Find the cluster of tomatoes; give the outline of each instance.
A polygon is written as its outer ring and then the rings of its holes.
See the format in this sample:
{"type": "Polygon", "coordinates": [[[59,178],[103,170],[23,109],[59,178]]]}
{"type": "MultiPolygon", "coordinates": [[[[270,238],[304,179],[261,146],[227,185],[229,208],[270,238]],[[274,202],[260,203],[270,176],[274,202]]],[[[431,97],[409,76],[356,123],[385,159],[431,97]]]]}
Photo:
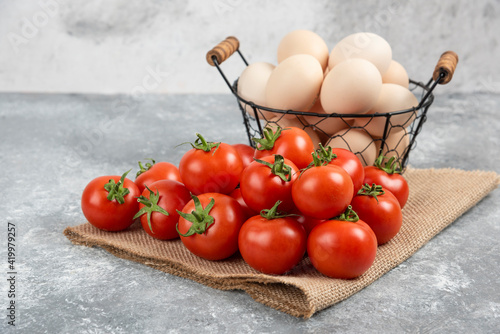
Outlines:
{"type": "Polygon", "coordinates": [[[257,146],[256,150],[249,145],[208,142],[200,133],[181,159],[178,167],[168,162],[139,163],[140,169],[134,182],[126,177],[128,172],[120,176],[101,176],[91,181],[82,192],[82,211],[89,222],[98,228],[108,231],[123,231],[139,218],[143,228],[150,236],[163,240],[180,238],[185,247],[194,254],[208,260],[224,260],[239,251],[245,262],[258,271],[268,274],[283,274],[294,268],[307,252],[312,264],[319,272],[330,277],[348,279],[360,276],[373,264],[378,246],[391,240],[400,230],[402,223],[401,208],[405,205],[409,192],[407,181],[395,170],[396,165],[392,159],[382,166],[383,157],[378,158],[375,166],[363,167],[357,156],[348,150],[321,146],[316,151],[308,134],[303,129],[292,127],[283,129],[279,128],[265,128],[263,138],[255,139],[257,146]]]}

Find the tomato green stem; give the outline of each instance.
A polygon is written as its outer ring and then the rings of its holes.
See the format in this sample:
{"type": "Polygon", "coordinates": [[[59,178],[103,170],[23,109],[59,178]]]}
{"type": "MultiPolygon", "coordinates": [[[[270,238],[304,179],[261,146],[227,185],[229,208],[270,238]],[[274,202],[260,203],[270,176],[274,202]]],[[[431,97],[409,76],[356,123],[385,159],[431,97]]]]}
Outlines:
{"type": "Polygon", "coordinates": [[[159,190],[155,193],[149,188],[146,186],[150,193],[149,199],[142,195],[136,199],[137,201],[145,206],[140,210],[137,213],[133,218],[134,219],[138,218],[144,214],[148,215],[147,218],[148,225],[152,233],[155,234],[152,228],[151,219],[152,212],[158,212],[163,214],[169,217],[169,212],[164,209],[158,205],[158,202],[160,197],[159,190]]]}
{"type": "Polygon", "coordinates": [[[349,205],[345,211],[340,215],[332,219],[337,220],[352,222],[357,222],[359,219],[359,217],[355,211],[353,210],[351,205],[349,205]]]}
{"type": "Polygon", "coordinates": [[[145,166],[143,166],[141,161],[138,162],[139,167],[140,169],[136,174],[136,178],[143,173],[151,169],[155,163],[156,163],[154,159],[150,158],[146,159],[149,160],[151,160],[151,163],[147,162],[146,164],[145,162],[145,166]]]}
{"type": "Polygon", "coordinates": [[[323,161],[327,161],[325,162],[329,163],[336,158],[337,158],[337,155],[336,154],[332,152],[332,147],[328,145],[326,149],[321,143],[319,143],[319,147],[316,151],[318,158],[319,158],[323,161]]]}
{"type": "Polygon", "coordinates": [[[190,144],[194,149],[198,149],[202,150],[206,152],[210,152],[214,147],[217,148],[213,151],[212,155],[215,154],[221,143],[222,142],[216,142],[218,143],[212,142],[208,142],[201,134],[197,133],[196,134],[197,138],[194,143],[189,142],[185,142],[178,145],[176,146],[179,146],[185,144],[190,144]]]}
{"type": "Polygon", "coordinates": [[[124,188],[123,185],[125,179],[127,175],[131,170],[129,170],[122,175],[120,179],[116,184],[114,180],[115,179],[110,179],[108,183],[104,185],[104,189],[109,192],[108,193],[107,199],[110,201],[116,200],[119,204],[123,204],[125,202],[124,197],[125,196],[130,193],[130,192],[128,188],[124,188]]]}
{"type": "Polygon", "coordinates": [[[389,174],[400,174],[401,172],[401,166],[399,161],[397,161],[395,156],[392,156],[384,165],[383,162],[386,157],[382,155],[381,155],[374,161],[374,166],[384,171],[389,174]]]}
{"type": "Polygon", "coordinates": [[[260,215],[268,220],[272,220],[272,219],[288,217],[293,216],[297,216],[299,215],[293,214],[289,214],[282,212],[278,212],[277,210],[278,206],[283,202],[279,200],[278,200],[271,209],[265,209],[261,210],[260,215]]]}
{"type": "Polygon", "coordinates": [[[276,131],[273,131],[272,127],[266,127],[263,131],[263,138],[252,138],[252,140],[258,144],[256,148],[258,150],[270,150],[274,148],[275,142],[280,136],[282,131],[288,129],[283,129],[279,126],[277,126],[276,131]]]}
{"type": "Polygon", "coordinates": [[[195,234],[201,234],[205,233],[210,226],[214,223],[214,217],[210,216],[209,214],[215,203],[215,199],[211,198],[209,203],[204,209],[202,206],[200,201],[198,197],[194,195],[191,195],[195,205],[195,209],[190,214],[177,210],[177,211],[181,217],[193,223],[185,234],[180,233],[178,229],[178,224],[176,225],[176,229],[179,234],[184,237],[188,237],[195,234]]]}
{"type": "Polygon", "coordinates": [[[292,169],[290,165],[285,164],[284,157],[280,155],[274,155],[274,159],[275,159],[273,164],[270,163],[262,160],[256,159],[254,160],[270,168],[272,173],[277,176],[281,178],[284,182],[288,182],[291,181],[292,175],[292,169]]]}
{"type": "Polygon", "coordinates": [[[304,168],[300,170],[299,178],[301,177],[304,172],[313,167],[317,167],[324,166],[328,165],[329,161],[322,159],[318,153],[318,152],[315,151],[311,153],[313,160],[309,165],[304,168]]]}
{"type": "Polygon", "coordinates": [[[386,193],[381,185],[376,185],[374,182],[371,186],[367,183],[365,183],[358,192],[357,194],[360,195],[372,196],[373,197],[378,201],[378,197],[377,196],[383,195],[386,193]]]}
{"type": "Polygon", "coordinates": [[[326,164],[325,161],[322,160],[317,153],[318,152],[312,152],[313,162],[312,160],[312,165],[318,167],[326,164]]]}

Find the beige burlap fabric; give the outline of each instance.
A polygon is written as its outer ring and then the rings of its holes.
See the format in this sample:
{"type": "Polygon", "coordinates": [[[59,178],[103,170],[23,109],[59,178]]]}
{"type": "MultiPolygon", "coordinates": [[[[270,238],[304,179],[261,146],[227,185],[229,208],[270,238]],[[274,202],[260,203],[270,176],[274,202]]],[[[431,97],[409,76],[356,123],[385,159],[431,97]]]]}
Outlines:
{"type": "Polygon", "coordinates": [[[214,288],[223,290],[242,289],[259,302],[297,317],[309,318],[315,313],[347,298],[370,284],[409,257],[438,233],[477,203],[500,184],[500,176],[494,172],[474,171],[465,171],[453,169],[416,169],[408,168],[405,175],[409,183],[411,192],[408,202],[403,211],[404,220],[402,228],[396,237],[386,244],[379,247],[374,265],[361,277],[351,280],[332,279],[322,275],[315,270],[307,257],[293,270],[285,275],[277,276],[261,274],[246,265],[240,256],[236,255],[227,260],[211,262],[197,257],[189,252],[179,240],[171,241],[159,241],[147,235],[139,224],[135,224],[127,231],[111,233],[98,230],[88,223],[64,229],[64,233],[73,243],[91,247],[95,246],[100,247],[119,257],[139,262],[165,272],[187,278],[214,288]]]}

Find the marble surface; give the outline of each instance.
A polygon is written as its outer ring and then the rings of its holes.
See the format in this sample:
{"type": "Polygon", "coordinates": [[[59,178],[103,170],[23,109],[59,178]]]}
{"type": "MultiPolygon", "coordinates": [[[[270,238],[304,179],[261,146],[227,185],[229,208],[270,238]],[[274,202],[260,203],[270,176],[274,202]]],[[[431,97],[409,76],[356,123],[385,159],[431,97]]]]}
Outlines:
{"type": "MultiPolygon", "coordinates": [[[[494,333],[500,326],[500,243],[500,190],[495,190],[406,261],[363,290],[344,301],[318,313],[308,320],[298,319],[258,303],[241,291],[220,291],[113,256],[101,249],[73,245],[62,233],[65,227],[85,222],[79,204],[82,190],[91,179],[102,174],[120,174],[131,168],[137,169],[137,161],[150,157],[178,163],[185,148],[175,145],[193,139],[195,132],[203,133],[207,138],[234,143],[246,141],[246,136],[234,97],[228,94],[200,95],[149,95],[134,99],[126,95],[30,94],[0,93],[0,161],[4,171],[0,175],[0,187],[3,191],[0,212],[3,227],[0,232],[1,284],[0,307],[2,311],[0,333],[13,332],[5,316],[9,301],[7,297],[7,226],[9,222],[16,225],[16,330],[22,333],[192,333],[199,330],[208,333],[455,333],[459,332],[494,333]]],[[[493,94],[453,94],[440,94],[429,111],[428,118],[410,158],[410,165],[416,168],[450,168],[491,170],[500,173],[500,96],[493,94]]]]}
{"type": "MultiPolygon", "coordinates": [[[[379,34],[389,42],[393,50],[393,58],[403,64],[412,78],[430,77],[441,52],[454,49],[460,57],[460,65],[454,81],[454,89],[464,92],[478,91],[500,93],[497,76],[500,71],[498,56],[500,49],[500,2],[495,0],[468,1],[414,0],[399,1],[391,0],[364,1],[320,0],[309,1],[295,0],[282,1],[204,0],[128,0],[18,0],[14,1],[0,0],[0,36],[3,42],[0,52],[0,91],[23,92],[118,93],[128,94],[139,91],[170,93],[227,93],[227,88],[221,80],[213,80],[214,71],[205,61],[206,52],[230,34],[240,38],[242,51],[250,62],[263,61],[275,63],[278,43],[285,34],[296,29],[313,30],[323,38],[331,50],[337,42],[351,33],[367,31],[379,34]]],[[[226,62],[226,69],[236,78],[242,71],[241,62],[235,60],[226,62]]]]}

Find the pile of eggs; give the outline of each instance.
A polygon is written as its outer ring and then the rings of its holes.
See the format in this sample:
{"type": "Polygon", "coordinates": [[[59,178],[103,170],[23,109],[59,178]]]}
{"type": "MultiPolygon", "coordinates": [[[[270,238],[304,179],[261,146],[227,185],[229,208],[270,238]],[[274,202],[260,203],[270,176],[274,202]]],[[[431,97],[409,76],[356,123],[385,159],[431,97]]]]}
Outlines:
{"type": "MultiPolygon", "coordinates": [[[[387,157],[393,156],[402,157],[409,144],[409,137],[407,129],[416,117],[417,109],[411,112],[392,115],[386,128],[386,117],[378,117],[373,115],[411,109],[418,106],[418,100],[409,88],[409,77],[404,67],[392,58],[392,49],[388,42],[377,34],[366,32],[354,33],[340,40],[330,52],[326,43],[318,34],[307,30],[295,30],[283,37],[277,48],[277,65],[265,62],[255,62],[246,67],[238,79],[237,93],[240,98],[256,105],[274,109],[299,111],[304,115],[282,114],[257,108],[259,119],[265,120],[267,124],[281,127],[296,126],[304,129],[311,137],[314,143],[349,149],[356,154],[365,165],[372,165],[380,151],[381,139],[385,135],[384,147],[381,152],[387,157]],[[335,113],[335,118],[326,116],[335,113]]],[[[243,108],[253,117],[254,111],[250,104],[241,102],[243,108]]]]}

